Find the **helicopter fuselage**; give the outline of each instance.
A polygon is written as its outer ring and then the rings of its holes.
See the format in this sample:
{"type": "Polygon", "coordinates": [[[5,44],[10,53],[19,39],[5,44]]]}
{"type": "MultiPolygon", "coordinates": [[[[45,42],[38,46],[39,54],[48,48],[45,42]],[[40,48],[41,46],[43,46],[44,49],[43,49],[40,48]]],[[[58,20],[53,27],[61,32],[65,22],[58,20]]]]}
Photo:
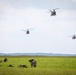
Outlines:
{"type": "Polygon", "coordinates": [[[56,12],[51,12],[51,16],[55,16],[56,14],[56,12]]]}
{"type": "Polygon", "coordinates": [[[72,39],[76,39],[76,36],[73,36],[72,39]]]}
{"type": "Polygon", "coordinates": [[[28,31],[27,29],[26,34],[30,34],[29,29],[28,31]]]}
{"type": "Polygon", "coordinates": [[[51,16],[56,16],[56,11],[52,11],[51,14],[51,16]]]}

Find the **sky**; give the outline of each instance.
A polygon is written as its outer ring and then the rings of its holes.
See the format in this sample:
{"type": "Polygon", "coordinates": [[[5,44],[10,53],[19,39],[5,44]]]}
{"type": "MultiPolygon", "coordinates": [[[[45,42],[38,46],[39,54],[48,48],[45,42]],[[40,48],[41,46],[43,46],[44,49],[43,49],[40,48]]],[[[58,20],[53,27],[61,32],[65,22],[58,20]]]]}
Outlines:
{"type": "Polygon", "coordinates": [[[76,0],[0,0],[0,53],[55,53],[72,54],[76,54],[76,40],[72,40],[72,37],[69,37],[75,34],[76,34],[76,0]],[[59,8],[60,9],[56,10],[57,14],[56,16],[50,16],[50,13],[48,13],[50,8],[50,10],[55,9],[55,8],[59,8]],[[30,33],[31,34],[27,34],[21,30],[27,30],[25,29],[30,29],[30,33]],[[32,28],[34,29],[31,30],[31,28],[32,28]]]}

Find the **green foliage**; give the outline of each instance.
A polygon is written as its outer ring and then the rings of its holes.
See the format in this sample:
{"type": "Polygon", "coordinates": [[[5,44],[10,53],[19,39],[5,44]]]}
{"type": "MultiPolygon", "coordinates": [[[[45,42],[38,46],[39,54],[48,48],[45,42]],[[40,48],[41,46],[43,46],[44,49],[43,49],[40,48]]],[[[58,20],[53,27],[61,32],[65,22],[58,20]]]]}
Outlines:
{"type": "MultiPolygon", "coordinates": [[[[8,61],[6,62],[0,62],[0,75],[76,75],[76,57],[35,57],[37,56],[33,57],[29,56],[31,57],[24,56],[26,57],[23,56],[21,57],[7,57],[8,61]],[[37,60],[37,67],[35,68],[31,68],[30,64],[28,60],[32,58],[35,58],[33,59],[37,60]],[[17,67],[21,64],[25,64],[28,68],[21,68],[17,67]],[[8,67],[9,64],[11,64],[15,67],[8,67]]],[[[0,57],[0,60],[2,60],[6,57],[0,57]]]]}

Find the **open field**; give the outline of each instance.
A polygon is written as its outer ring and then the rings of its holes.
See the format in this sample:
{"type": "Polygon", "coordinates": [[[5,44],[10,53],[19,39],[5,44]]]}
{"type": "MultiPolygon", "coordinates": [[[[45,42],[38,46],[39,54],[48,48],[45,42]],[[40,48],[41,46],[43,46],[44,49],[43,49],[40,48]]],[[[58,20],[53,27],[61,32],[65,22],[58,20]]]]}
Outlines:
{"type": "MultiPolygon", "coordinates": [[[[0,75],[76,75],[76,57],[43,57],[31,56],[33,57],[29,56],[18,56],[16,57],[8,57],[7,56],[8,60],[7,62],[0,62],[0,75]],[[32,58],[35,58],[33,59],[37,60],[37,67],[35,68],[31,68],[30,64],[28,60],[32,58]],[[17,67],[21,64],[23,64],[27,65],[28,68],[21,68],[17,67]],[[11,64],[15,67],[8,67],[9,64],[11,64]]],[[[0,57],[0,60],[2,60],[6,57],[0,57]]]]}

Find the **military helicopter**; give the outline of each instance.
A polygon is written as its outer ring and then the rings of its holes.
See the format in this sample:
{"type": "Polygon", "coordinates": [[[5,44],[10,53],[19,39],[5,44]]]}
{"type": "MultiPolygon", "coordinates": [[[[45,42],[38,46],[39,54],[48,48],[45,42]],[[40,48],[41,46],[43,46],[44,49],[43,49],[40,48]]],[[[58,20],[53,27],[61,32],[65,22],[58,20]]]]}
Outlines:
{"type": "Polygon", "coordinates": [[[25,34],[30,34],[30,30],[34,29],[32,28],[28,28],[30,29],[21,30],[27,33],[25,34]]]}
{"type": "Polygon", "coordinates": [[[71,39],[76,39],[76,34],[72,36],[69,36],[73,38],[71,39]]]}
{"type": "Polygon", "coordinates": [[[56,10],[60,8],[56,8],[48,11],[51,11],[46,13],[51,13],[51,16],[56,16],[56,10]]]}

